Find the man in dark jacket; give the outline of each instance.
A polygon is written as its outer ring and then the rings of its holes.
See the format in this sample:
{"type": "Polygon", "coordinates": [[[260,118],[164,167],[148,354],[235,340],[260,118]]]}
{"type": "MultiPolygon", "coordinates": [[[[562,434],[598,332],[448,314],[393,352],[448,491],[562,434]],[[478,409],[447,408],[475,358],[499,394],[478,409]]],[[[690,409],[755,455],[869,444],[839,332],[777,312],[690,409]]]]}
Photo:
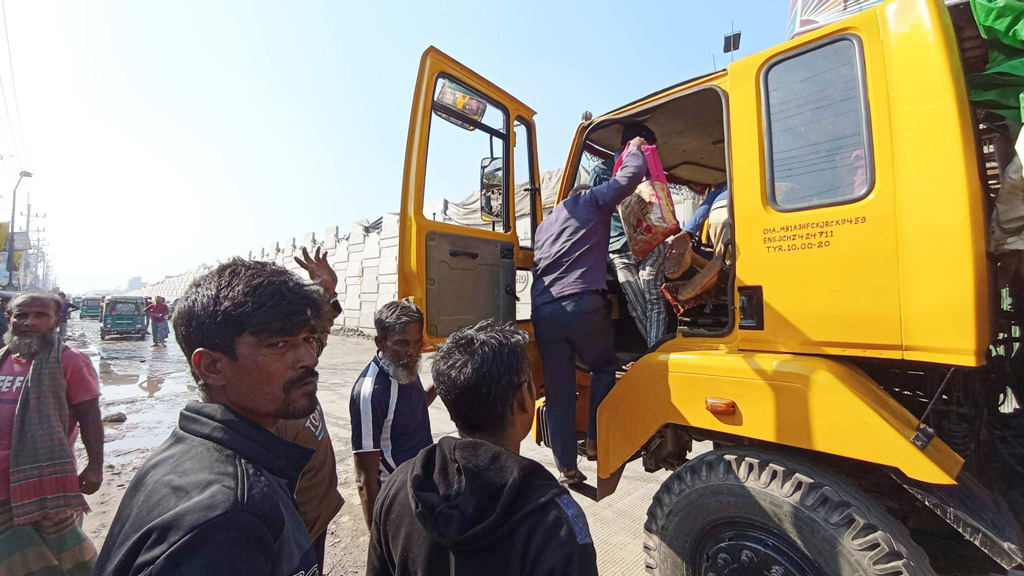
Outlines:
{"type": "Polygon", "coordinates": [[[307,417],[317,408],[316,343],[325,309],[321,292],[277,264],[233,259],[196,280],[177,304],[173,329],[198,384],[202,402],[190,402],[181,413],[178,427],[145,463],[129,486],[108,534],[96,567],[96,575],[215,574],[305,576],[320,574],[313,546],[293,499],[297,479],[314,451],[279,438],[272,432],[280,420],[307,417]]]}
{"type": "Polygon", "coordinates": [[[564,487],[539,463],[519,456],[519,445],[532,426],[536,394],[530,374],[526,332],[488,320],[452,334],[435,355],[431,372],[438,393],[459,430],[460,438],[446,437],[397,468],[383,488],[375,506],[366,575],[389,575],[597,575],[596,555],[584,513],[564,487]]]}

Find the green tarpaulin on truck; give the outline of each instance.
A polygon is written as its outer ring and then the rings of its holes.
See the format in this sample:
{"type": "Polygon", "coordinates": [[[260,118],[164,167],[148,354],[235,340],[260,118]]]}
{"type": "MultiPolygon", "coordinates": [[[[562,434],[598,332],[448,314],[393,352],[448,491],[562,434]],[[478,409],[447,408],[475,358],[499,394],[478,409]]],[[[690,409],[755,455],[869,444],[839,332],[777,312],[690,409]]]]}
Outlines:
{"type": "Polygon", "coordinates": [[[988,42],[989,62],[984,72],[967,76],[970,99],[984,108],[997,113],[1009,120],[1014,129],[1019,129],[1022,119],[1024,84],[1024,3],[1020,0],[971,0],[970,4],[982,37],[988,42]]]}

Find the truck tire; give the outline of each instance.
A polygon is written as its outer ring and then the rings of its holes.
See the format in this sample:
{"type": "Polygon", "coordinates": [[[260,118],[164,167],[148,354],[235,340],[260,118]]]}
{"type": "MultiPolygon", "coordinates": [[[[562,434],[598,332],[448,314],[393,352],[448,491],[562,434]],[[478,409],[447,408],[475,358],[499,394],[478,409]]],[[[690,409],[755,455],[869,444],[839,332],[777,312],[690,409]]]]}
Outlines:
{"type": "Polygon", "coordinates": [[[728,575],[825,576],[874,574],[916,576],[935,576],[925,553],[911,538],[905,527],[862,491],[820,465],[772,451],[749,448],[725,448],[705,453],[686,463],[665,480],[649,507],[644,542],[647,572],[654,575],[717,576],[728,575]]]}

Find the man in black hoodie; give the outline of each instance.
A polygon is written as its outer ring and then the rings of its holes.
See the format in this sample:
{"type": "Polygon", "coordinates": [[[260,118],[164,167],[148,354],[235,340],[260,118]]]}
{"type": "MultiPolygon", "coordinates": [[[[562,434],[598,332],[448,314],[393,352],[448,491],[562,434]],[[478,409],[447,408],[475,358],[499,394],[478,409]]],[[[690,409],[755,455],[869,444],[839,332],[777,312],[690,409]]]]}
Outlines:
{"type": "Polygon", "coordinates": [[[596,555],[585,516],[568,491],[539,463],[519,456],[519,445],[532,426],[536,396],[526,349],[528,333],[489,320],[452,334],[435,355],[431,372],[437,390],[459,431],[460,438],[445,437],[396,469],[384,487],[375,506],[366,575],[388,575],[597,575],[596,555]]]}
{"type": "Polygon", "coordinates": [[[111,526],[95,569],[98,576],[152,576],[185,574],[293,576],[318,576],[320,572],[312,542],[292,497],[299,476],[314,451],[276,436],[273,431],[280,420],[306,418],[317,408],[317,342],[325,311],[322,292],[277,264],[233,259],[196,280],[177,304],[174,320],[175,334],[197,382],[202,402],[190,402],[181,412],[178,426],[167,441],[149,457],[130,484],[111,526]]]}

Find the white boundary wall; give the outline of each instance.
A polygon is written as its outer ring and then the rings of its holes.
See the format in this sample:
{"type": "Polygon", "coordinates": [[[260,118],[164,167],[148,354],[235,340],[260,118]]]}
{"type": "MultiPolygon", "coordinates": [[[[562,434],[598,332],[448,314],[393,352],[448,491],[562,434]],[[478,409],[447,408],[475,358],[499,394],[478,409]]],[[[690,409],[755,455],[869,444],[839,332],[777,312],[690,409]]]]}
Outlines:
{"type": "MultiPolygon", "coordinates": [[[[387,213],[383,217],[379,228],[373,229],[365,219],[352,223],[349,233],[341,236],[339,227],[329,227],[319,239],[315,233],[307,233],[301,238],[290,238],[281,243],[275,242],[264,248],[252,251],[244,257],[254,260],[275,261],[305,278],[306,274],[294,261],[294,257],[300,255],[303,246],[312,252],[317,246],[327,251],[329,261],[337,273],[339,280],[337,290],[344,312],[336,321],[335,326],[362,330],[373,334],[373,313],[383,304],[397,298],[398,246],[398,213],[387,213]]],[[[126,294],[140,296],[163,296],[171,300],[181,297],[193,280],[210,270],[213,266],[204,266],[178,275],[169,277],[126,294]]]]}

